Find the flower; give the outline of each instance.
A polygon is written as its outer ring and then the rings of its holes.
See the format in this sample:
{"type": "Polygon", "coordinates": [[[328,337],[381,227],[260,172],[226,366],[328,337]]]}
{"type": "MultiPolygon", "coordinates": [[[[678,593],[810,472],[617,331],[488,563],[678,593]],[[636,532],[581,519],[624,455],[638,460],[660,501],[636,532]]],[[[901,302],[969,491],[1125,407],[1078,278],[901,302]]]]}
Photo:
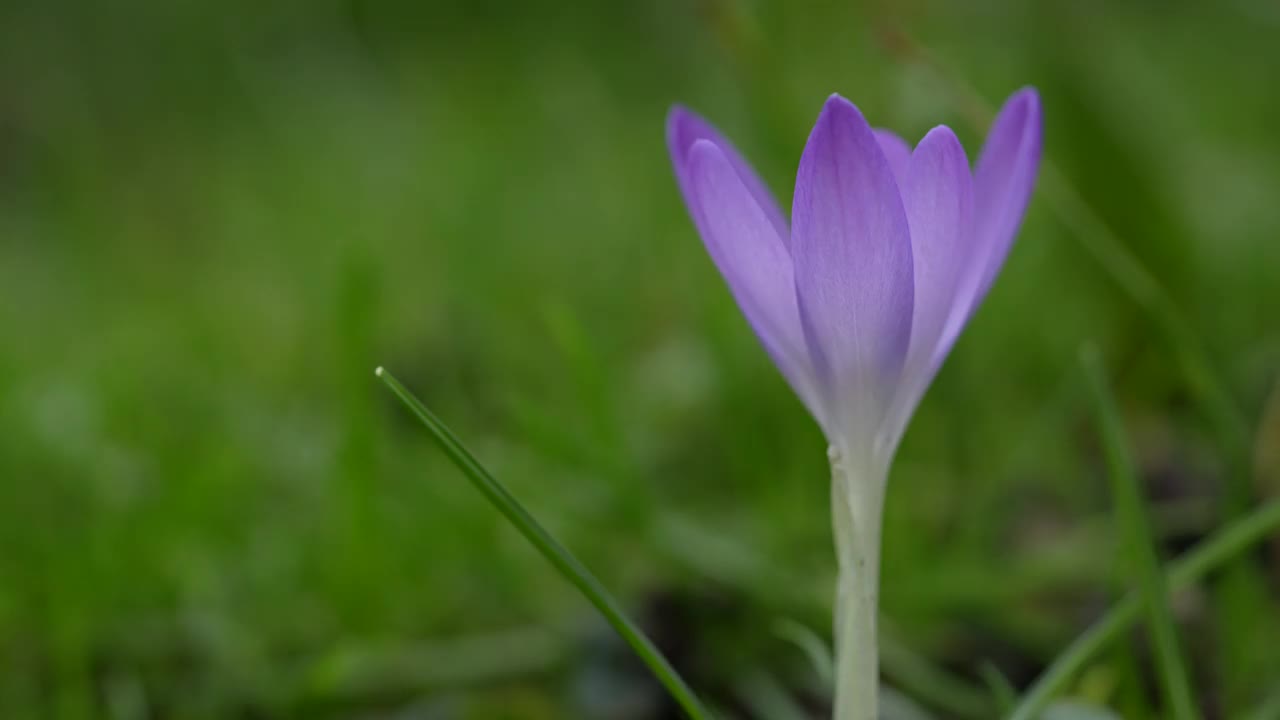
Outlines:
{"type": "Polygon", "coordinates": [[[876,633],[881,515],[889,466],[909,419],[957,338],[991,286],[1010,249],[1034,186],[1041,150],[1041,113],[1038,94],[1028,87],[1013,94],[999,113],[973,172],[955,134],[945,126],[934,127],[914,149],[891,132],[871,128],[855,105],[836,95],[829,97],[808,139],[798,168],[790,225],[766,187],[735,148],[706,121],[678,106],[667,117],[667,140],[678,183],[696,227],[745,316],[772,359],[828,437],[832,466],[833,519],[840,570],[836,600],[836,719],[871,720],[877,717],[878,675],[876,633]]]}
{"type": "Polygon", "coordinates": [[[709,252],[754,331],[784,376],[831,441],[854,453],[873,453],[887,463],[915,408],[959,334],[990,287],[1009,250],[1033,188],[1041,147],[1040,105],[1036,92],[1028,87],[1012,95],[998,115],[973,173],[955,133],[945,126],[934,127],[914,149],[892,132],[871,128],[855,105],[835,94],[827,100],[799,161],[790,225],[763,182],[733,146],[705,120],[682,107],[673,108],[667,119],[667,141],[680,190],[709,252]]]}

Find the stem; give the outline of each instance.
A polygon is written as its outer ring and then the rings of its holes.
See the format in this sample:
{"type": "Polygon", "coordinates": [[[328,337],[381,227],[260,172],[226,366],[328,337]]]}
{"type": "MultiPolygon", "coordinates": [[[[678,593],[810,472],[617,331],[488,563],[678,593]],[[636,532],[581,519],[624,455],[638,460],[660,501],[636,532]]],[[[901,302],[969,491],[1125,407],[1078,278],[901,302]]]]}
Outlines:
{"type": "Polygon", "coordinates": [[[881,473],[857,471],[872,464],[850,466],[841,449],[833,445],[829,451],[832,470],[832,501],[833,523],[839,569],[834,618],[836,662],[835,695],[835,720],[877,720],[879,682],[877,628],[881,519],[884,481],[881,473]]]}

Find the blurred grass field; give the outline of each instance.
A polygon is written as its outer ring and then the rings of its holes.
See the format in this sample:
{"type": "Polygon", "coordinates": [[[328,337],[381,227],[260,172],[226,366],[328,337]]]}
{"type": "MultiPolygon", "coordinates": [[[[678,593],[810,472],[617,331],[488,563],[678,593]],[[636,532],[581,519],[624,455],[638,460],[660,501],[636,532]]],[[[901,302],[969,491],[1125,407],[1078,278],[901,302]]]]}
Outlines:
{"type": "MultiPolygon", "coordinates": [[[[744,717],[764,717],[763,687],[793,695],[819,718],[823,701],[803,652],[773,629],[785,617],[828,637],[834,570],[822,436],[761,351],[708,259],[676,192],[663,142],[663,115],[674,101],[696,108],[732,136],[788,206],[797,157],[825,96],[838,91],[913,140],[940,121],[954,126],[974,158],[983,134],[969,117],[1027,83],[1042,91],[1050,163],[1006,269],[914,418],[889,487],[883,561],[886,681],[943,718],[980,715],[994,672],[1021,688],[1129,585],[1077,351],[1089,341],[1103,349],[1167,558],[1280,491],[1280,201],[1279,12],[1273,2],[819,3],[660,0],[634,3],[182,2],[121,2],[11,2],[0,7],[0,653],[0,718],[659,718],[675,711],[587,605],[472,490],[372,376],[375,365],[390,367],[463,437],[504,482],[643,619],[695,688],[744,717]],[[1117,248],[1159,283],[1170,304],[1147,303],[1117,248]]],[[[1280,544],[1247,555],[1226,578],[1174,598],[1205,717],[1239,719],[1275,700],[1280,674],[1280,544]]],[[[1143,633],[1131,633],[1074,682],[1071,693],[1136,719],[1163,717],[1143,633]]]]}

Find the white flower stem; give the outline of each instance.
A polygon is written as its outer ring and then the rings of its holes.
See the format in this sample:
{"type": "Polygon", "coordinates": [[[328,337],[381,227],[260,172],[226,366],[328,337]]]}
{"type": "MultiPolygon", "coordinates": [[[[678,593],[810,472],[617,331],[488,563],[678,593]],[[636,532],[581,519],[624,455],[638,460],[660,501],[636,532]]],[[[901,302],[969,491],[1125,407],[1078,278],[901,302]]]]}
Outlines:
{"type": "Polygon", "coordinates": [[[879,466],[869,458],[851,457],[840,448],[834,446],[828,451],[832,469],[832,503],[834,534],[839,568],[835,607],[835,645],[836,663],[834,720],[878,720],[878,695],[879,685],[877,623],[882,509],[885,474],[874,469],[879,466]]]}

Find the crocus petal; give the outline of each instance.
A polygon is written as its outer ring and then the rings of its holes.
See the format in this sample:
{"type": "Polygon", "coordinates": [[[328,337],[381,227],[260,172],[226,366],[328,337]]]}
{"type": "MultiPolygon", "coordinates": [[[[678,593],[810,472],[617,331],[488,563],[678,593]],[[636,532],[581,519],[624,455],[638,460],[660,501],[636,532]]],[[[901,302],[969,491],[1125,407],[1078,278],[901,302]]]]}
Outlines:
{"type": "Polygon", "coordinates": [[[821,422],[806,347],[800,329],[793,279],[792,260],[765,211],[755,199],[726,153],[711,141],[703,139],[695,142],[688,155],[687,178],[692,205],[702,219],[701,228],[706,245],[746,317],[775,363],[814,416],[821,422]]]}
{"type": "Polygon", "coordinates": [[[1041,109],[1038,95],[1034,89],[1026,88],[1016,93],[1007,101],[993,124],[975,170],[976,208],[977,231],[989,253],[979,293],[985,295],[1004,261],[1019,227],[1034,186],[1040,159],[1042,139],[1041,109]]]}
{"type": "Polygon", "coordinates": [[[849,440],[862,442],[872,438],[888,405],[893,386],[901,372],[910,341],[913,301],[912,257],[908,223],[892,170],[870,127],[853,103],[834,95],[827,102],[811,134],[800,162],[793,205],[792,250],[801,323],[830,423],[849,440]]]}
{"type": "Polygon", "coordinates": [[[895,133],[885,129],[876,128],[874,132],[881,149],[893,172],[896,181],[901,189],[905,179],[912,152],[911,145],[895,133]]]}
{"type": "MultiPolygon", "coordinates": [[[[735,170],[739,178],[764,213],[785,245],[789,242],[789,224],[772,194],[752,168],[731,143],[709,123],[694,112],[680,106],[673,106],[668,114],[666,128],[666,139],[680,189],[688,206],[692,209],[693,205],[690,199],[690,186],[688,176],[688,161],[689,151],[698,140],[707,140],[719,148],[735,170]]],[[[695,224],[700,224],[702,220],[694,215],[695,224]]]]}
{"type": "Polygon", "coordinates": [[[968,266],[975,264],[972,240],[973,192],[967,157],[959,141],[949,128],[940,125],[929,132],[911,155],[902,188],[902,195],[910,230],[915,290],[910,348],[905,370],[893,410],[888,419],[888,434],[896,439],[931,381],[948,348],[941,348],[944,328],[952,310],[959,281],[968,266]]]}
{"type": "Polygon", "coordinates": [[[1042,141],[1041,107],[1038,95],[1033,88],[1025,88],[1012,95],[1000,111],[989,133],[974,174],[974,250],[977,260],[961,280],[954,309],[944,332],[944,346],[949,348],[987,293],[1007,256],[1023,216],[1034,186],[1040,160],[1042,141]]]}

